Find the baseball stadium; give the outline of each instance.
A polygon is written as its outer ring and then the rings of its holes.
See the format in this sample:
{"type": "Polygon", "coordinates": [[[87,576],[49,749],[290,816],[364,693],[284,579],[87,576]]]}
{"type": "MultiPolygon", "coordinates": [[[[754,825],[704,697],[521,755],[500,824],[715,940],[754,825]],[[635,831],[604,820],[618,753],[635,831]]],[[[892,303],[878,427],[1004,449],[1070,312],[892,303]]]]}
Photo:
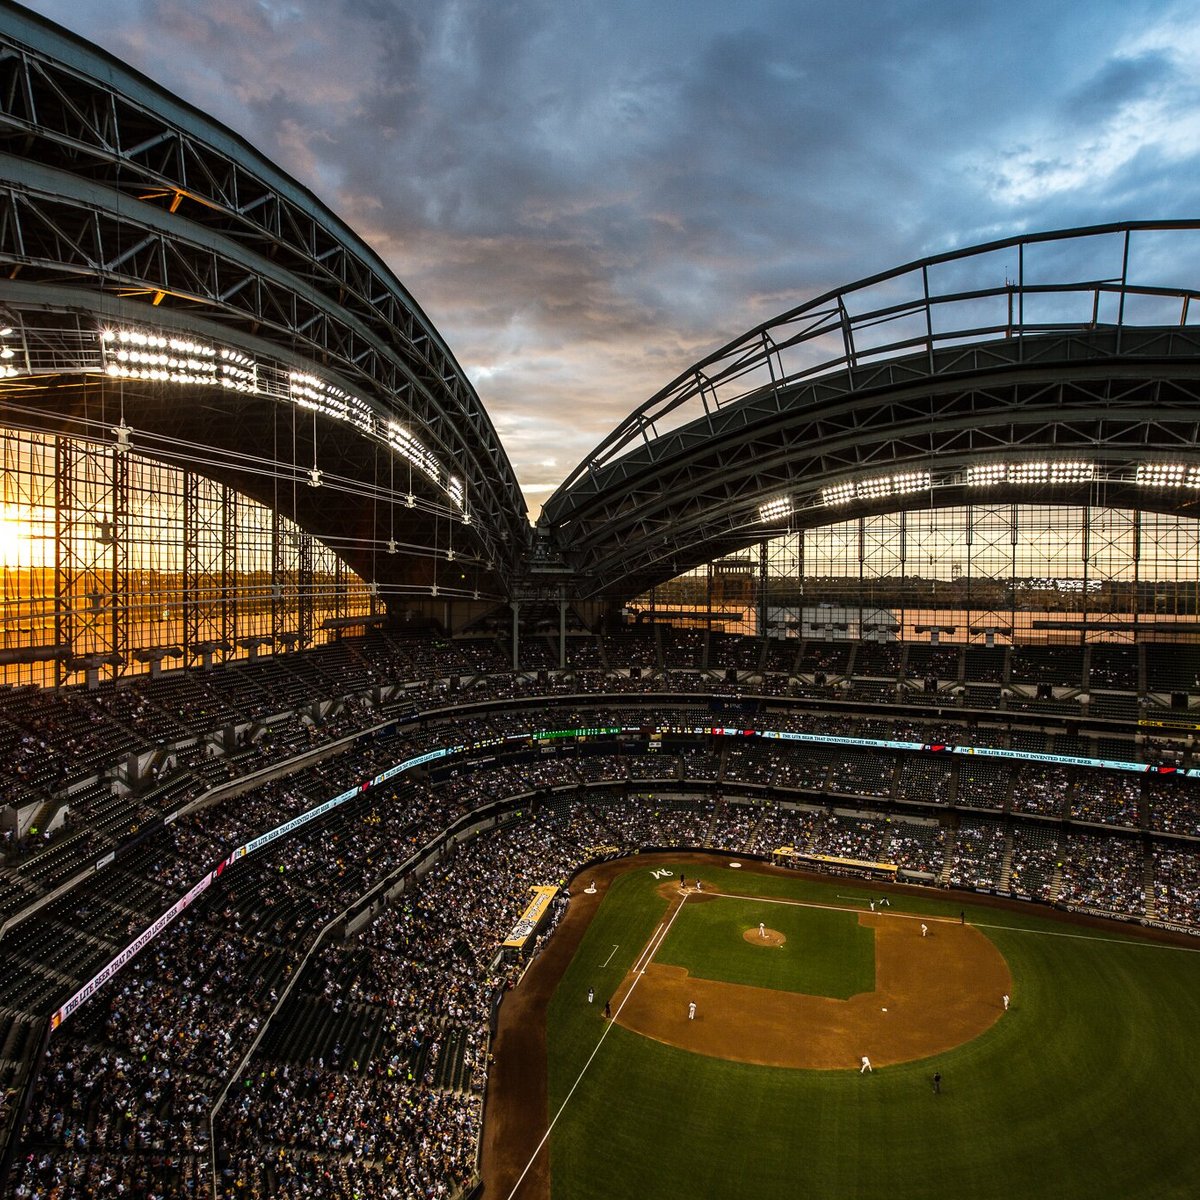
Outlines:
{"type": "Polygon", "coordinates": [[[1200,218],[1028,232],[907,262],[811,298],[726,342],[637,407],[566,476],[532,523],[496,427],[451,348],[381,256],[307,189],[210,116],[76,35],[8,2],[0,4],[0,572],[0,827],[0,1193],[25,1198],[670,1198],[1194,1198],[1200,1189],[1193,1117],[1200,1105],[1200,602],[1200,218]]]}

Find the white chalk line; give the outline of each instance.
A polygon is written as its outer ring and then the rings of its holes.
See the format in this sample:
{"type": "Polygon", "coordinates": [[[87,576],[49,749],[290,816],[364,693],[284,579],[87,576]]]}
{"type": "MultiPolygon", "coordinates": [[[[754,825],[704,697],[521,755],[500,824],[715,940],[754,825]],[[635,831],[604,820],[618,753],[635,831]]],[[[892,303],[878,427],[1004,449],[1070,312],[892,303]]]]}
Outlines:
{"type": "Polygon", "coordinates": [[[614,944],[609,956],[602,965],[602,968],[607,967],[611,961],[616,951],[619,947],[619,944],[614,944]]]}
{"type": "MultiPolygon", "coordinates": [[[[804,907],[818,910],[853,913],[859,915],[869,911],[862,908],[759,896],[730,892],[708,893],[719,898],[735,899],[787,906],[804,907]]],[[[944,917],[928,914],[913,914],[893,911],[889,906],[886,911],[876,910],[875,915],[918,921],[956,925],[961,923],[958,918],[944,917]]]]}
{"type": "Polygon", "coordinates": [[[1149,939],[1080,934],[1005,925],[970,922],[976,928],[1026,933],[1036,936],[1053,937],[1100,942],[1116,945],[1172,950],[1195,954],[1200,952],[1200,947],[1180,945],[1149,939]]]}
{"type": "Polygon", "coordinates": [[[508,1196],[508,1200],[513,1200],[524,1179],[542,1151],[552,1131],[604,1042],[628,1000],[645,973],[645,967],[651,960],[664,939],[687,899],[686,894],[667,922],[662,923],[634,964],[634,980],[611,1019],[606,1021],[604,1029],[596,1045],[548,1126],[526,1166],[521,1173],[508,1196]]]}

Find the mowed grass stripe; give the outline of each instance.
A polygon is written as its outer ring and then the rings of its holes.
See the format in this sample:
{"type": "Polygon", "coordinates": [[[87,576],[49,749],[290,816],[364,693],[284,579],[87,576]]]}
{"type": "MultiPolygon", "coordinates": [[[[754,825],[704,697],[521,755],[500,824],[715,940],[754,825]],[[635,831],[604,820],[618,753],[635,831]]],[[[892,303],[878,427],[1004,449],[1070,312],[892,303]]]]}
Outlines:
{"type": "Polygon", "coordinates": [[[769,909],[760,901],[723,897],[688,905],[655,955],[657,962],[686,968],[693,977],[842,999],[875,989],[874,931],[859,924],[857,912],[773,904],[769,909]],[[783,934],[787,941],[782,946],[767,946],[757,939],[759,922],[783,934]]]}
{"type": "MultiPolygon", "coordinates": [[[[615,1027],[551,1139],[553,1200],[591,1200],[601,1196],[722,1200],[774,1194],[837,1200],[860,1198],[1011,1200],[1094,1200],[1098,1196],[1171,1200],[1200,1195],[1200,1166],[1189,1114],[1200,1111],[1200,1084],[1191,1068],[1200,1053],[1200,960],[1194,955],[1147,955],[1142,942],[1032,937],[1043,925],[1033,909],[1011,916],[1011,927],[988,930],[1014,973],[1013,1009],[985,1034],[948,1054],[859,1076],[857,1071],[792,1071],[721,1062],[645,1039],[615,1027]],[[935,1068],[943,1074],[943,1093],[934,1097],[929,1080],[935,1068]]],[[[563,1095],[578,1073],[577,1041],[593,1049],[600,1015],[587,1013],[585,979],[619,942],[614,985],[645,944],[664,911],[648,872],[637,869],[614,885],[596,918],[606,924],[595,963],[587,964],[587,938],[551,1006],[550,1096],[563,1095]],[[605,912],[613,901],[631,928],[605,912]]],[[[905,909],[958,916],[960,898],[903,897],[905,909]]],[[[795,896],[831,902],[846,881],[827,886],[796,880],[795,896]]],[[[786,895],[788,879],[747,875],[738,878],[739,889],[762,881],[771,895],[786,895]]],[[[963,904],[972,923],[1003,924],[1009,915],[963,904]]]]}

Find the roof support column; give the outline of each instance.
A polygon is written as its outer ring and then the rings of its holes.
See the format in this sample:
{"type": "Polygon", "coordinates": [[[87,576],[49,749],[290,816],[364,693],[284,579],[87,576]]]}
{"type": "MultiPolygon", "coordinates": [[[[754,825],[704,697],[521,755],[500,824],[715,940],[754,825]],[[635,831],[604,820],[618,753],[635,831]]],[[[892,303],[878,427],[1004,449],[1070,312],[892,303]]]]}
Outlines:
{"type": "Polygon", "coordinates": [[[512,615],[512,668],[515,673],[519,668],[519,622],[520,602],[515,600],[511,603],[512,615]]]}
{"type": "Polygon", "coordinates": [[[757,625],[757,635],[761,638],[766,638],[767,622],[768,540],[764,538],[759,544],[758,584],[757,625]]]}
{"type": "Polygon", "coordinates": [[[559,605],[559,670],[566,670],[566,622],[567,602],[564,589],[560,586],[559,605]]]}

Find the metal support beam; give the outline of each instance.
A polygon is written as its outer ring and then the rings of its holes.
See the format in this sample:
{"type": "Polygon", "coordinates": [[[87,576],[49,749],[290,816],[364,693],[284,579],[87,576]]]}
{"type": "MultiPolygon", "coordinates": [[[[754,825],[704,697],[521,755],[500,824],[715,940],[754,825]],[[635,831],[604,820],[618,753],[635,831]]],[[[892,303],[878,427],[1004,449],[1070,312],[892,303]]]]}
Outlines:
{"type": "Polygon", "coordinates": [[[559,669],[565,671],[567,664],[566,641],[567,609],[567,601],[564,589],[560,587],[559,602],[559,669]]]}

